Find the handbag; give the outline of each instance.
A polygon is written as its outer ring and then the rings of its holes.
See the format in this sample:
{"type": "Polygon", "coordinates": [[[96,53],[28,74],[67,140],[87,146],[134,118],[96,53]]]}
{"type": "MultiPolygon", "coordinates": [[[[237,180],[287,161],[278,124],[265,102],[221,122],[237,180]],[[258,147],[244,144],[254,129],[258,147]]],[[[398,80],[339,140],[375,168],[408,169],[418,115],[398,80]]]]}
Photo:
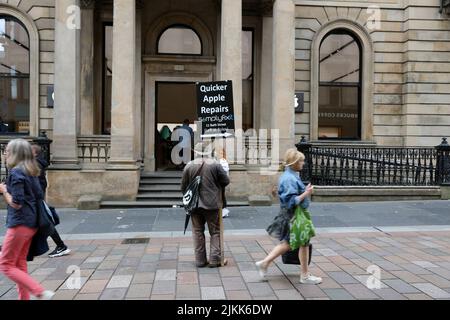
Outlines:
{"type": "Polygon", "coordinates": [[[50,219],[54,225],[55,226],[59,225],[60,224],[60,220],[58,215],[54,207],[50,207],[44,200],[43,203],[43,204],[48,215],[50,219]]]}
{"type": "Polygon", "coordinates": [[[38,229],[37,234],[47,237],[51,236],[56,231],[54,222],[49,214],[47,209],[48,207],[44,200],[40,199],[37,202],[37,217],[38,229]]]}
{"type": "Polygon", "coordinates": [[[198,174],[200,174],[205,164],[204,162],[195,175],[193,180],[188,186],[183,196],[183,202],[184,208],[186,212],[186,217],[184,233],[185,234],[189,223],[190,217],[194,211],[198,208],[199,198],[199,192],[202,180],[202,176],[198,174]]]}
{"type": "MultiPolygon", "coordinates": [[[[288,251],[288,252],[282,255],[282,258],[283,264],[294,265],[301,265],[300,259],[299,258],[299,254],[300,248],[296,248],[298,249],[288,251]]],[[[311,243],[309,246],[309,258],[308,265],[310,265],[312,260],[312,256],[313,246],[311,243]]]]}
{"type": "Polygon", "coordinates": [[[291,223],[290,236],[290,246],[292,250],[298,249],[300,247],[304,247],[310,245],[310,239],[315,236],[315,229],[311,219],[310,213],[305,209],[300,206],[296,206],[294,218],[291,223]]]}

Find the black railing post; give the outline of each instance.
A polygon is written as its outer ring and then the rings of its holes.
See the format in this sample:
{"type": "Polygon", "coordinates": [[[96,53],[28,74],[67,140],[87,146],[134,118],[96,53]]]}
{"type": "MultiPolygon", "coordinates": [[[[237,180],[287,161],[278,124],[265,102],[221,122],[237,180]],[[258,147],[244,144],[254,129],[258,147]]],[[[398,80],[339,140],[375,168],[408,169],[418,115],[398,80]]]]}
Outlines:
{"type": "Polygon", "coordinates": [[[42,131],[38,137],[34,139],[33,140],[32,142],[39,145],[42,149],[43,156],[46,161],[50,164],[50,154],[51,154],[50,150],[50,146],[53,141],[48,138],[46,132],[44,131],[42,131]]]}
{"type": "Polygon", "coordinates": [[[434,148],[437,150],[436,173],[436,181],[438,185],[445,185],[450,186],[450,146],[447,141],[447,138],[442,138],[442,143],[434,148]]]}
{"type": "Polygon", "coordinates": [[[313,168],[313,164],[311,152],[312,144],[308,143],[305,137],[303,135],[301,141],[297,144],[296,145],[297,150],[301,152],[305,155],[305,164],[302,171],[300,173],[302,179],[305,184],[313,183],[312,178],[313,168]]]}

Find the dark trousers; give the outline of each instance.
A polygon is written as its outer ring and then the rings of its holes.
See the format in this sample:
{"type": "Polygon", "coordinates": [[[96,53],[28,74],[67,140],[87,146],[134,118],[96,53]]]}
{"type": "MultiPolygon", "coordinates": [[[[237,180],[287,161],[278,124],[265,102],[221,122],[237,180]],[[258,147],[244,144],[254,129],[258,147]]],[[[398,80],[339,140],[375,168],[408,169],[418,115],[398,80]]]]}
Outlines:
{"type": "Polygon", "coordinates": [[[199,265],[203,265],[207,263],[205,236],[205,224],[208,224],[209,233],[210,235],[210,264],[221,264],[220,229],[219,210],[211,210],[197,209],[192,215],[192,227],[196,264],[199,265]]]}
{"type": "Polygon", "coordinates": [[[60,237],[59,233],[58,233],[55,228],[55,232],[51,235],[51,237],[57,246],[58,248],[66,246],[65,245],[63,241],[60,237]]]}
{"type": "MultiPolygon", "coordinates": [[[[65,245],[63,241],[60,237],[59,233],[57,232],[56,227],[54,233],[50,236],[55,243],[58,248],[66,246],[65,245]]],[[[46,187],[42,186],[43,188],[44,195],[44,199],[46,199],[46,187]]]]}

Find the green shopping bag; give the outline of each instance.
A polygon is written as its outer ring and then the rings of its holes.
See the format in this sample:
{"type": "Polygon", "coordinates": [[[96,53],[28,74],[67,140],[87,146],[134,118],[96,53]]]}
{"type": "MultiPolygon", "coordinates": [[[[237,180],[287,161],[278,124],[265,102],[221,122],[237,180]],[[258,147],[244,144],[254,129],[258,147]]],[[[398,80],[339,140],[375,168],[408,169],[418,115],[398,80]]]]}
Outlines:
{"type": "Polygon", "coordinates": [[[294,217],[291,223],[290,236],[290,244],[291,250],[295,250],[300,247],[304,247],[309,245],[310,239],[315,236],[315,229],[311,219],[310,213],[305,209],[298,205],[296,208],[294,217]]]}

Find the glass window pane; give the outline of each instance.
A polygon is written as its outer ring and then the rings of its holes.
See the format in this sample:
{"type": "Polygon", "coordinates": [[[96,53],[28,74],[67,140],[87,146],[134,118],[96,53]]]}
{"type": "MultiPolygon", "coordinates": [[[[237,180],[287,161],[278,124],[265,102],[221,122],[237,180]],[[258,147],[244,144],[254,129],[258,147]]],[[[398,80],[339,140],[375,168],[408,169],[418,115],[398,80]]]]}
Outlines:
{"type": "Polygon", "coordinates": [[[196,33],[191,29],[187,27],[181,26],[174,26],[164,31],[160,38],[158,45],[158,53],[163,54],[181,54],[202,55],[202,47],[200,39],[196,33]]]}
{"type": "Polygon", "coordinates": [[[337,83],[359,83],[360,61],[360,50],[356,41],[353,37],[347,34],[331,34],[322,42],[320,53],[320,82],[337,83]]]}
{"type": "Polygon", "coordinates": [[[335,30],[326,37],[323,41],[320,50],[320,76],[319,99],[319,139],[328,139],[332,138],[349,139],[361,139],[360,90],[361,72],[360,68],[361,52],[358,41],[354,36],[343,30],[335,30]]]}
{"type": "Polygon", "coordinates": [[[242,60],[243,68],[242,66],[243,76],[243,80],[248,79],[252,77],[253,75],[253,32],[251,31],[243,31],[242,36],[242,54],[243,58],[242,60]]]}
{"type": "Polygon", "coordinates": [[[104,62],[103,69],[104,75],[103,88],[104,92],[103,101],[103,134],[111,134],[111,116],[112,94],[112,76],[113,54],[112,48],[113,40],[113,25],[105,25],[104,30],[104,62]]]}
{"type": "Polygon", "coordinates": [[[242,99],[243,107],[242,114],[243,122],[243,129],[246,130],[253,128],[253,116],[254,108],[253,109],[254,102],[254,77],[253,73],[254,67],[254,61],[253,32],[252,30],[244,30],[242,34],[242,61],[243,81],[242,85],[243,95],[242,99]]]}
{"type": "Polygon", "coordinates": [[[13,133],[29,134],[29,123],[30,117],[29,102],[29,74],[30,70],[29,55],[29,37],[27,32],[23,25],[15,18],[8,16],[0,16],[0,134],[13,133]]]}
{"type": "Polygon", "coordinates": [[[359,138],[359,98],[359,87],[339,86],[320,86],[319,93],[319,139],[336,138],[341,138],[352,139],[359,138]]]}

